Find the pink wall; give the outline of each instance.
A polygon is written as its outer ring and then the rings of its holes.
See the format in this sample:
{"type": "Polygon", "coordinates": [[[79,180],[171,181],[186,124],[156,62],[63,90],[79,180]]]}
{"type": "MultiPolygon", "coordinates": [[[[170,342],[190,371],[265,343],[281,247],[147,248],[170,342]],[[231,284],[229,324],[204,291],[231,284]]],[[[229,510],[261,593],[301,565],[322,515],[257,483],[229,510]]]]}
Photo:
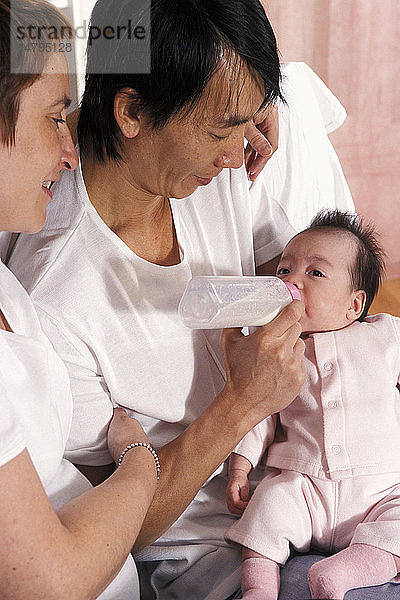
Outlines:
{"type": "Polygon", "coordinates": [[[262,0],[277,37],[282,59],[304,61],[310,65],[338,97],[347,109],[348,117],[342,127],[330,136],[338,153],[354,199],[357,211],[375,222],[381,234],[381,240],[388,255],[387,272],[389,278],[400,278],[400,39],[400,0],[262,0]]]}

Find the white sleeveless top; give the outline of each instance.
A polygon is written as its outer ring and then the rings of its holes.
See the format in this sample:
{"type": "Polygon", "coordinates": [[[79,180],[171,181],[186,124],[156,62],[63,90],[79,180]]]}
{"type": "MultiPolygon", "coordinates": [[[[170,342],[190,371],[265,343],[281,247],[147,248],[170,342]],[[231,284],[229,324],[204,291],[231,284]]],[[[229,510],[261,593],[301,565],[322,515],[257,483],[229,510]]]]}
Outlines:
{"type": "MultiPolygon", "coordinates": [[[[72,415],[72,401],[68,373],[49,341],[42,332],[37,316],[28,295],[11,272],[0,261],[0,306],[13,332],[0,330],[0,467],[27,448],[47,494],[56,510],[73,498],[83,493],[90,488],[89,482],[72,464],[63,458],[67,438],[70,430],[72,415]]],[[[101,596],[101,600],[139,600],[138,578],[133,560],[130,556],[119,575],[101,596]]]]}

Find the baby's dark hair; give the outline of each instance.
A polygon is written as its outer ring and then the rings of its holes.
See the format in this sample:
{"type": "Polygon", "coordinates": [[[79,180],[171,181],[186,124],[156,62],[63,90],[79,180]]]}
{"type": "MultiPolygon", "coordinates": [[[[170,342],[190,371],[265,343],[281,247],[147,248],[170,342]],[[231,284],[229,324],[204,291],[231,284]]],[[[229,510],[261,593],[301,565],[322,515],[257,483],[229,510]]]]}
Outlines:
{"type": "Polygon", "coordinates": [[[356,259],[350,269],[350,277],[353,290],[363,290],[366,294],[366,299],[364,309],[357,321],[361,321],[367,316],[369,308],[377,293],[384,277],[385,269],[385,264],[384,260],[386,255],[383,249],[379,244],[374,226],[369,222],[365,222],[363,218],[354,213],[333,209],[335,210],[322,210],[315,216],[310,225],[306,230],[324,229],[328,229],[351,233],[358,239],[358,246],[356,259]]]}

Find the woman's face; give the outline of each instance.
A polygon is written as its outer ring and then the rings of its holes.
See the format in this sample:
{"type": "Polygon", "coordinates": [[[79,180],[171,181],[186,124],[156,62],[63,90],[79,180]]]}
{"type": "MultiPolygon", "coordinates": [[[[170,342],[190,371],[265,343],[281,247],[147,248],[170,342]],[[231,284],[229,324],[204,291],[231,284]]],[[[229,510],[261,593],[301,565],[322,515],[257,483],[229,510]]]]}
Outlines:
{"type": "Polygon", "coordinates": [[[1,183],[0,202],[0,229],[15,232],[37,232],[43,227],[46,217],[46,208],[51,199],[51,192],[46,187],[51,182],[59,179],[61,170],[69,168],[75,170],[78,160],[67,124],[62,122],[66,116],[66,109],[70,99],[70,90],[66,59],[63,54],[54,52],[50,57],[41,77],[28,88],[22,91],[20,98],[20,107],[16,125],[15,144],[10,147],[0,145],[0,179],[1,183]]]}
{"type": "Polygon", "coordinates": [[[238,168],[243,164],[244,154],[244,126],[255,115],[263,100],[263,91],[255,80],[249,76],[242,82],[237,82],[241,87],[240,93],[232,94],[234,99],[228,106],[229,88],[224,74],[219,71],[211,80],[199,104],[191,114],[180,119],[175,119],[159,130],[152,130],[148,123],[141,117],[139,133],[126,144],[127,164],[130,171],[132,180],[143,190],[153,195],[178,198],[183,198],[193,193],[198,186],[205,186],[225,168],[238,168]]]}

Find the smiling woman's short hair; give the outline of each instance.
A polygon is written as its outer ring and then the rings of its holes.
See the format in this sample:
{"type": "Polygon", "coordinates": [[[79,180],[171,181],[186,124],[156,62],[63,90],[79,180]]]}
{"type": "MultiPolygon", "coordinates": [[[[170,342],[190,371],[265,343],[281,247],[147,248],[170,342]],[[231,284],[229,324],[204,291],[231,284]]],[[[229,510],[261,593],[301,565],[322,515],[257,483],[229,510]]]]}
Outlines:
{"type": "MultiPolygon", "coordinates": [[[[135,90],[131,95],[134,111],[141,111],[149,120],[153,128],[162,128],[171,118],[188,114],[198,103],[213,74],[223,65],[227,65],[229,70],[231,95],[239,95],[244,76],[249,74],[258,80],[264,92],[264,104],[281,97],[280,84],[281,75],[275,37],[262,6],[258,0],[151,0],[151,74],[118,74],[118,66],[134,49],[128,35],[123,36],[112,53],[104,52],[103,60],[104,74],[94,72],[100,63],[98,53],[104,49],[104,44],[91,39],[87,49],[87,74],[78,127],[78,137],[82,155],[91,154],[100,162],[108,159],[121,160],[122,135],[114,116],[114,99],[117,93],[127,89],[135,90]]],[[[116,4],[107,0],[98,0],[92,13],[91,26],[115,20],[116,4]]],[[[134,20],[136,0],[119,0],[118,5],[118,17],[121,23],[134,20]]]]}
{"type": "Polygon", "coordinates": [[[350,266],[350,278],[353,291],[362,290],[366,292],[366,299],[364,309],[358,320],[362,321],[366,316],[383,280],[385,269],[385,253],[378,241],[374,226],[370,223],[365,222],[362,217],[354,213],[334,209],[332,210],[322,210],[315,216],[310,225],[305,231],[314,230],[324,230],[348,234],[355,240],[357,247],[355,260],[350,266]]]}
{"type": "Polygon", "coordinates": [[[45,44],[48,40],[46,36],[49,27],[55,28],[67,37],[71,37],[72,33],[71,24],[62,12],[45,0],[0,0],[0,142],[9,146],[15,142],[15,131],[19,110],[20,96],[22,91],[34,83],[41,75],[49,57],[50,53],[40,48],[38,44],[29,44],[29,25],[32,32],[41,31],[42,39],[45,44]],[[13,55],[11,56],[12,40],[13,42],[13,55]]]}

